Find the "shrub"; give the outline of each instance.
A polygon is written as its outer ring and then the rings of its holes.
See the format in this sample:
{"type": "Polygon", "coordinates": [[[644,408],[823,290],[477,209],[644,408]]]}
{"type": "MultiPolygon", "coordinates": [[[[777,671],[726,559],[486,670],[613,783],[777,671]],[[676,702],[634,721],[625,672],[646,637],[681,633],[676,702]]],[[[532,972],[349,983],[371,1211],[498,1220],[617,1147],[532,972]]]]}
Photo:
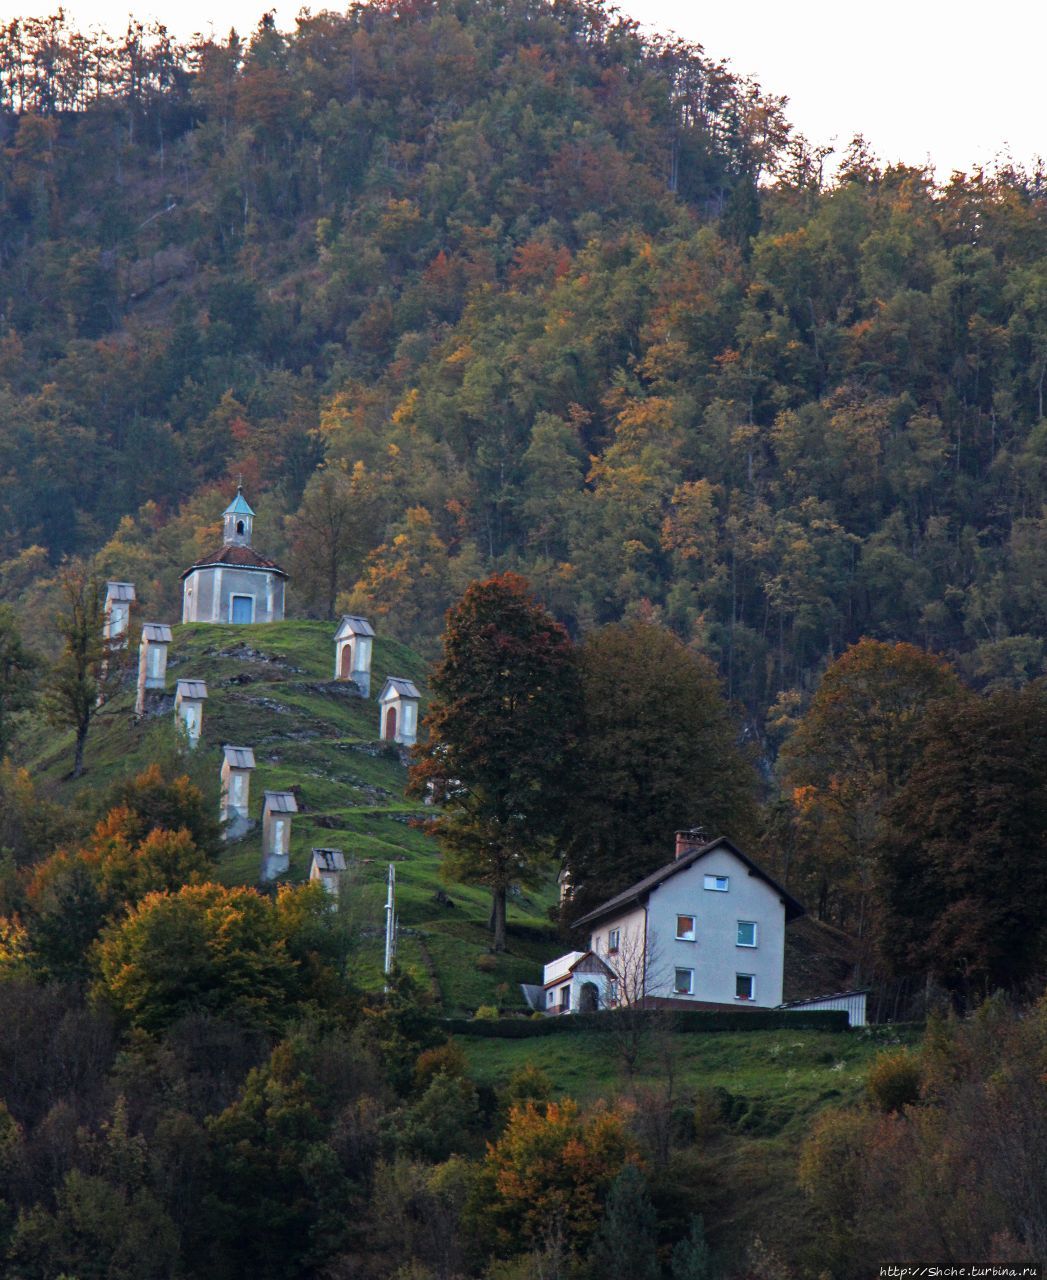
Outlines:
{"type": "Polygon", "coordinates": [[[482,1005],[475,1010],[474,1020],[478,1021],[493,1022],[499,1020],[499,1011],[497,1007],[492,1005],[482,1005]]]}
{"type": "Polygon", "coordinates": [[[475,961],[475,967],[479,972],[487,974],[495,972],[498,966],[498,961],[495,955],[488,953],[483,953],[478,956],[475,961]]]}
{"type": "Polygon", "coordinates": [[[870,1100],[877,1109],[884,1112],[896,1112],[919,1101],[921,1090],[921,1067],[918,1059],[905,1049],[883,1053],[876,1058],[867,1075],[866,1088],[870,1100]]]}
{"type": "Polygon", "coordinates": [[[421,1092],[439,1075],[444,1075],[450,1078],[460,1078],[468,1075],[468,1062],[462,1049],[450,1038],[446,1043],[423,1051],[417,1058],[414,1069],[414,1085],[421,1092]]]}

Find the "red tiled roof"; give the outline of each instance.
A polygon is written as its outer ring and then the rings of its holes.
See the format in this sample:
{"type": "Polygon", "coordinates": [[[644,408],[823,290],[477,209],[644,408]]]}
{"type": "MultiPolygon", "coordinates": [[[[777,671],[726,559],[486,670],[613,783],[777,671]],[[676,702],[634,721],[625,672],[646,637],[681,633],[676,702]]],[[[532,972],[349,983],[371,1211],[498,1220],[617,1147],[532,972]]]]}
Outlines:
{"type": "Polygon", "coordinates": [[[251,569],[262,569],[272,571],[286,577],[286,572],[274,561],[260,554],[250,547],[237,544],[224,544],[219,550],[193,565],[181,575],[183,579],[196,570],[207,567],[228,566],[251,569]]]}

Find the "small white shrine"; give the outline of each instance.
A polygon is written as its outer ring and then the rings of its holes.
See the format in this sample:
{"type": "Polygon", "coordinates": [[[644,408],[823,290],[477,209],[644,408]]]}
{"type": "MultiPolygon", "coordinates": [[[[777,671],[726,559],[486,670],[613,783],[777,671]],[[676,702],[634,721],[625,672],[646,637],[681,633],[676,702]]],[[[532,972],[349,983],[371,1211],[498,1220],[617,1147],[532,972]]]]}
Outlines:
{"type": "Polygon", "coordinates": [[[165,688],[168,648],[172,641],[172,629],[165,624],[145,623],[142,628],[139,652],[139,666],[137,684],[135,714],[141,716],[145,711],[147,692],[162,693],[165,688]]]}
{"type": "Polygon", "coordinates": [[[299,811],[293,791],[265,791],[262,818],[262,856],[261,877],[263,881],[270,881],[287,872],[289,865],[292,816],[299,811]]]}
{"type": "Polygon", "coordinates": [[[341,877],[348,869],[343,851],[339,849],[313,848],[311,852],[311,859],[308,880],[312,882],[320,882],[324,888],[334,899],[338,899],[341,877]]]}
{"type": "Polygon", "coordinates": [[[380,718],[380,739],[404,745],[413,745],[417,740],[418,714],[420,694],[413,682],[405,678],[388,677],[379,696],[380,718]]]}
{"type": "Polygon", "coordinates": [[[221,803],[220,816],[224,826],[224,839],[236,839],[250,828],[250,788],[251,774],[256,764],[253,748],[224,745],[221,772],[221,803]]]}
{"type": "Polygon", "coordinates": [[[343,615],[335,637],[335,664],[334,679],[339,680],[351,680],[357,684],[363,697],[369,697],[372,650],[372,643],[375,632],[368,620],[359,616],[343,615]]]}
{"type": "Polygon", "coordinates": [[[130,621],[131,608],[136,598],[134,583],[114,581],[108,581],[104,607],[104,619],[103,633],[106,643],[112,648],[122,648],[126,647],[130,621]]]}
{"type": "Polygon", "coordinates": [[[186,679],[177,681],[175,703],[175,714],[176,722],[186,734],[190,748],[196,748],[202,733],[203,715],[203,704],[208,695],[206,684],[203,680],[186,679]]]}

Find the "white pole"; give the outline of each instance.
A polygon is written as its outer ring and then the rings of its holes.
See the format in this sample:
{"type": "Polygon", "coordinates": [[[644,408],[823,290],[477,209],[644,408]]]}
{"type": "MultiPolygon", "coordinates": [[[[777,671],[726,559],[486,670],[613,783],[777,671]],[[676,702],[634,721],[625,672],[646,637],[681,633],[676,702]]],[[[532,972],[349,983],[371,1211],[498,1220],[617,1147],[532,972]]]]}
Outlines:
{"type": "MultiPolygon", "coordinates": [[[[395,886],[395,865],[390,863],[388,869],[388,879],[387,900],[385,909],[386,915],[386,926],[384,972],[387,980],[391,973],[395,959],[396,945],[395,886]]],[[[388,990],[388,982],[385,989],[388,990]]]]}

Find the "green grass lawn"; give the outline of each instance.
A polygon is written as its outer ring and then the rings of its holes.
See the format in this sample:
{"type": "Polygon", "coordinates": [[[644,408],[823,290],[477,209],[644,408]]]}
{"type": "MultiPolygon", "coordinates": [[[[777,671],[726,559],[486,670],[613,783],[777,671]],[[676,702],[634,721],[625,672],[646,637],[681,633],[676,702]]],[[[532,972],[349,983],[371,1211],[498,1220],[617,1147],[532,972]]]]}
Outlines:
{"type": "MultiPolygon", "coordinates": [[[[405,797],[406,755],[380,740],[377,697],[388,674],[412,678],[425,695],[426,663],[404,644],[379,636],[373,646],[371,698],[364,700],[333,679],[335,624],[290,621],[256,626],[207,625],[175,626],[168,659],[167,692],[172,696],[179,678],[204,679],[208,688],[202,739],[191,760],[193,775],[213,793],[216,808],[223,743],[253,747],[257,765],[251,780],[251,812],[258,820],[265,790],[296,789],[301,811],[293,820],[289,882],[305,879],[313,846],[341,848],[355,865],[351,886],[367,927],[355,980],[370,988],[381,984],[381,943],[369,935],[380,928],[387,864],[396,863],[401,965],[433,990],[444,1013],[470,1012],[482,1004],[520,1004],[518,983],[538,980],[541,963],[558,949],[546,914],[556,889],[510,901],[510,954],[487,960],[489,895],[476,887],[443,884],[436,842],[409,824],[432,811],[405,797]],[[436,897],[442,889],[452,905],[436,897]]],[[[135,722],[133,677],[96,718],[87,743],[85,776],[76,783],[67,777],[72,763],[72,736],[38,725],[26,759],[35,778],[67,804],[95,812],[108,786],[172,749],[173,710],[135,722]]],[[[215,878],[228,885],[257,883],[261,862],[261,827],[225,847],[215,878]]]]}

